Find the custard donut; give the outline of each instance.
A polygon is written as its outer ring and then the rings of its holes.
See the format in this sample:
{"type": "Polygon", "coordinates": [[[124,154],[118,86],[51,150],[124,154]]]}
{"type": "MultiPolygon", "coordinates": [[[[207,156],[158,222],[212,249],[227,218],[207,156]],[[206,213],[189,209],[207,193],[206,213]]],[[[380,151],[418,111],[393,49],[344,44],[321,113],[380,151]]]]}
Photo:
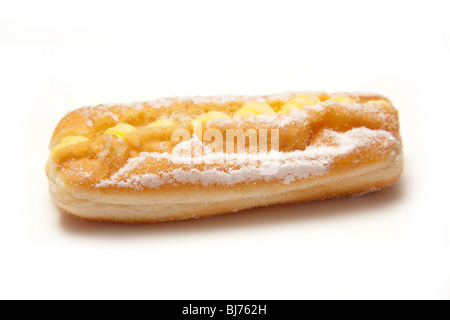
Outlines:
{"type": "Polygon", "coordinates": [[[403,168],[402,149],[397,111],[388,99],[377,94],[305,92],[289,92],[284,94],[256,96],[177,97],[132,104],[112,104],[81,108],[67,114],[55,128],[50,144],[50,155],[46,169],[49,182],[49,192],[55,204],[66,212],[85,219],[131,223],[136,223],[196,218],[237,211],[260,206],[315,200],[369,192],[391,185],[399,179],[403,168]]]}

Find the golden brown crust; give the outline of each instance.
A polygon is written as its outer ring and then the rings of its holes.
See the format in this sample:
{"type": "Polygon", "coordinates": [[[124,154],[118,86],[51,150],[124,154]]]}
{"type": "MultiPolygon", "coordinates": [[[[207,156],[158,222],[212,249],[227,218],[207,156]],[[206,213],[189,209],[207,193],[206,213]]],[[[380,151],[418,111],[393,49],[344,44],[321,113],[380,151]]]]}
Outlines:
{"type": "MultiPolygon", "coordinates": [[[[258,167],[252,167],[238,155],[237,162],[186,163],[174,161],[172,154],[179,145],[179,141],[172,141],[172,132],[181,128],[193,133],[191,121],[200,115],[212,111],[219,111],[232,115],[248,101],[256,100],[267,102],[276,113],[286,102],[301,93],[289,93],[282,95],[251,97],[221,97],[173,98],[131,105],[105,105],[78,109],[66,115],[55,128],[50,144],[50,149],[56,146],[67,136],[83,136],[90,140],[68,145],[54,152],[49,159],[48,174],[51,187],[50,192],[55,202],[65,210],[82,217],[96,220],[130,222],[145,222],[205,216],[263,205],[290,202],[306,201],[363,192],[392,184],[399,178],[402,168],[398,113],[387,98],[373,94],[338,94],[314,93],[322,102],[317,105],[304,107],[301,111],[292,113],[214,121],[202,124],[205,130],[216,129],[225,136],[228,129],[258,129],[279,129],[279,153],[287,158],[290,166],[284,167],[286,174],[280,173],[269,178],[264,175],[253,174],[244,179],[237,178],[258,167]],[[250,197],[235,208],[225,205],[232,198],[216,199],[203,210],[201,201],[197,201],[187,211],[178,209],[184,202],[174,202],[168,194],[179,194],[180,199],[187,195],[194,198],[202,194],[206,199],[203,204],[208,203],[208,194],[218,193],[234,195],[238,192],[244,192],[249,188],[268,193],[257,201],[250,197]],[[361,178],[365,173],[371,179],[352,183],[346,180],[353,171],[378,167],[391,175],[385,175],[360,171],[361,178]],[[144,207],[153,205],[141,199],[152,198],[163,202],[165,211],[172,206],[180,213],[161,215],[144,207]],[[119,123],[127,123],[139,128],[121,138],[104,132],[119,123]],[[169,119],[175,123],[174,127],[156,128],[145,127],[150,123],[159,119],[169,119]],[[351,97],[354,103],[343,103],[327,100],[337,95],[351,97]],[[331,177],[340,182],[340,187],[319,185],[331,177]],[[287,186],[292,189],[270,196],[272,188],[283,189],[287,186]],[[143,214],[133,214],[133,201],[141,201],[137,210],[143,214]],[[105,212],[122,206],[115,217],[105,212]],[[87,212],[96,205],[102,208],[93,210],[93,215],[83,213],[79,210],[87,212]],[[73,205],[88,200],[80,206],[73,205]],[[381,102],[366,104],[370,101],[381,102]]],[[[262,166],[263,160],[259,159],[257,163],[262,166]]]]}

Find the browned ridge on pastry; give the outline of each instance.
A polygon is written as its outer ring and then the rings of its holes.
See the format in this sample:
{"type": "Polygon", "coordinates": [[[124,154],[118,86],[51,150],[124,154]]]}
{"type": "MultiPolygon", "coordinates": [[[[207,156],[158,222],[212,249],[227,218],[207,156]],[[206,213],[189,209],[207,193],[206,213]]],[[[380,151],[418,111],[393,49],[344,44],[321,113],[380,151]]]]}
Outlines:
{"type": "Polygon", "coordinates": [[[377,94],[361,93],[290,92],[276,95],[254,96],[174,97],[139,103],[125,104],[112,104],[81,108],[67,114],[55,128],[50,144],[50,156],[46,168],[52,200],[63,210],[79,217],[93,220],[135,223],[195,218],[237,211],[259,206],[314,200],[368,192],[388,186],[399,179],[403,168],[402,150],[397,111],[388,99],[377,94]]]}

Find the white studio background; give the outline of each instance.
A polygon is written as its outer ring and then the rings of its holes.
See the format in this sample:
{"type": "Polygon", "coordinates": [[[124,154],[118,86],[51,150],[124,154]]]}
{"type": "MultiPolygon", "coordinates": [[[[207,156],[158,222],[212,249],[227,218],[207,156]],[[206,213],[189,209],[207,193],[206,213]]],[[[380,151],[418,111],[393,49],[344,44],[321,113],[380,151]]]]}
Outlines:
{"type": "Polygon", "coordinates": [[[446,1],[89,1],[0,1],[0,90],[3,182],[0,233],[0,298],[151,299],[380,299],[450,299],[450,211],[448,203],[449,116],[450,26],[446,1]],[[251,210],[243,213],[193,221],[133,226],[86,222],[61,214],[49,200],[44,169],[52,130],[65,113],[78,107],[108,102],[130,102],[174,95],[261,94],[282,92],[289,90],[372,91],[387,95],[399,109],[405,156],[405,171],[399,183],[393,187],[367,196],[251,210]]]}

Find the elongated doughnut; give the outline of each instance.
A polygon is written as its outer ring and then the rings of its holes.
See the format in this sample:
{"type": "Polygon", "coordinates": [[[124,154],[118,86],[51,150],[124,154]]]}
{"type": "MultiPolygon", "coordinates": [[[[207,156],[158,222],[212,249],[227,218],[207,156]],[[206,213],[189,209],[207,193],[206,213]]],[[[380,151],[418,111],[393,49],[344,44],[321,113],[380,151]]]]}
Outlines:
{"type": "Polygon", "coordinates": [[[136,223],[195,218],[238,211],[254,207],[286,203],[307,201],[369,192],[391,185],[399,179],[403,167],[401,138],[399,132],[398,112],[387,98],[377,94],[306,92],[288,92],[283,94],[254,96],[172,97],[142,103],[122,104],[108,104],[78,109],[67,114],[55,128],[50,144],[50,156],[46,168],[50,194],[55,204],[65,211],[79,217],[92,220],[136,223]]]}

